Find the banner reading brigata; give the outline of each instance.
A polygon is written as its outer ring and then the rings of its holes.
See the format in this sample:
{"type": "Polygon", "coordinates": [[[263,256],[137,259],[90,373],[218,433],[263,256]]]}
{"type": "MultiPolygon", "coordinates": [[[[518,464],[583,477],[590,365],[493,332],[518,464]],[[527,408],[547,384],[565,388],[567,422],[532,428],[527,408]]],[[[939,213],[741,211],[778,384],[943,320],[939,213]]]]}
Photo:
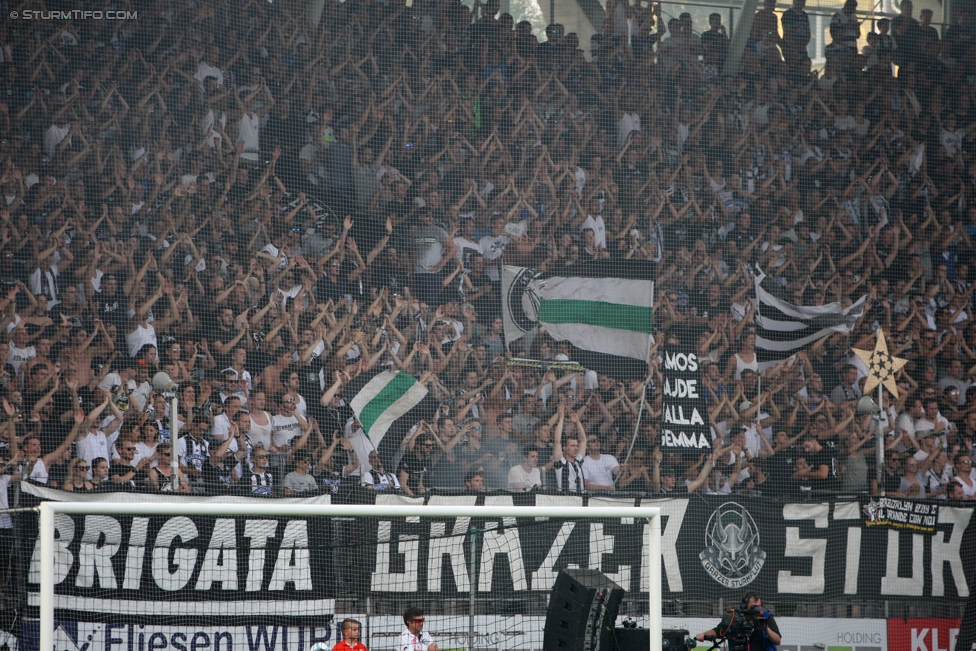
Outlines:
{"type": "MultiPolygon", "coordinates": [[[[55,608],[58,619],[82,619],[101,616],[103,621],[158,622],[177,616],[232,623],[236,621],[288,623],[300,618],[331,616],[334,611],[335,579],[329,550],[332,540],[332,521],[322,518],[217,517],[89,515],[77,516],[55,515],[55,608]]],[[[34,541],[28,580],[36,586],[40,578],[39,540],[34,541]]],[[[35,612],[39,602],[38,592],[28,592],[28,612],[35,612]]]]}
{"type": "Polygon", "coordinates": [[[662,448],[688,451],[697,455],[711,449],[711,438],[708,421],[707,403],[704,396],[698,356],[694,349],[681,346],[668,346],[664,348],[663,380],[663,406],[661,441],[662,448]]]}

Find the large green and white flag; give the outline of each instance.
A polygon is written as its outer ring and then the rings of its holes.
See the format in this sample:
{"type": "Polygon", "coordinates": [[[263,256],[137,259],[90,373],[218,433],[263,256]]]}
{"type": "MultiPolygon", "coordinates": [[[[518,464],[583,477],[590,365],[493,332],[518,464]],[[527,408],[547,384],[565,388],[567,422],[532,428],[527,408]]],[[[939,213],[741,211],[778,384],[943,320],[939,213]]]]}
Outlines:
{"type": "Polygon", "coordinates": [[[408,373],[390,370],[378,373],[362,387],[349,403],[362,427],[374,446],[379,446],[381,440],[393,423],[419,404],[428,395],[428,389],[408,373]]]}
{"type": "Polygon", "coordinates": [[[613,358],[647,361],[652,326],[654,282],[650,280],[646,265],[613,263],[584,263],[549,273],[505,265],[503,272],[503,304],[506,342],[513,341],[542,325],[554,340],[566,340],[580,350],[606,357],[602,360],[592,354],[588,360],[578,360],[586,366],[604,372],[621,366],[613,358]]]}

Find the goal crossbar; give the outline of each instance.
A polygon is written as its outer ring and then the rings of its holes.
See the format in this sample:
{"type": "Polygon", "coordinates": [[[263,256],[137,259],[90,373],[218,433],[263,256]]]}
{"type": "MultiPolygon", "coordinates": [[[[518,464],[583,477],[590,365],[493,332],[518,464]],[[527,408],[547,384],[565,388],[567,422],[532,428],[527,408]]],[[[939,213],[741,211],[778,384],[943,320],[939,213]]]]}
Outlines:
{"type": "MultiPolygon", "coordinates": [[[[39,619],[39,650],[52,651],[54,646],[55,515],[59,513],[71,515],[147,515],[223,516],[362,517],[397,517],[452,518],[472,515],[472,508],[441,505],[432,506],[395,504],[365,505],[293,504],[270,501],[266,504],[234,504],[107,502],[42,502],[39,507],[40,568],[39,619]]],[[[515,517],[519,518],[586,519],[646,519],[649,523],[649,542],[644,554],[649,580],[649,617],[650,651],[662,651],[661,588],[661,509],[654,506],[624,507],[584,507],[487,505],[476,508],[478,517],[487,518],[515,517]]]]}

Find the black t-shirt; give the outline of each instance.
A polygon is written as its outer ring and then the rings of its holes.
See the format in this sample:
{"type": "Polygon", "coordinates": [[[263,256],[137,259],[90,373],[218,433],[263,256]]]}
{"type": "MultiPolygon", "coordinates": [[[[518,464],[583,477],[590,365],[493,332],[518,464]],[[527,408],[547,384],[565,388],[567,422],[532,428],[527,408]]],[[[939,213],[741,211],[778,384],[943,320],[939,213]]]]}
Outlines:
{"type": "Polygon", "coordinates": [[[886,469],[883,473],[883,489],[887,495],[888,494],[900,491],[901,481],[901,475],[897,473],[891,475],[886,469]]]}
{"type": "Polygon", "coordinates": [[[722,58],[727,54],[730,42],[728,37],[719,31],[710,29],[702,32],[701,37],[702,48],[707,52],[714,52],[722,58]]]}
{"type": "Polygon", "coordinates": [[[767,484],[772,496],[785,496],[790,490],[796,457],[803,452],[798,451],[794,446],[775,453],[767,462],[767,484]]]}
{"type": "Polygon", "coordinates": [[[407,486],[410,490],[415,492],[419,491],[420,483],[421,479],[425,477],[428,472],[428,466],[429,458],[419,459],[415,452],[410,452],[403,460],[401,464],[401,469],[407,473],[407,486]]]}
{"type": "MultiPolygon", "coordinates": [[[[354,415],[352,409],[347,405],[340,405],[337,409],[325,408],[315,417],[319,420],[320,427],[324,433],[332,432],[337,430],[343,432],[348,419],[354,415]]],[[[309,407],[310,409],[314,406],[310,403],[309,407]]],[[[315,399],[314,403],[320,402],[315,399]]]]}
{"type": "Polygon", "coordinates": [[[99,317],[105,322],[109,324],[115,325],[118,331],[122,332],[128,322],[128,312],[125,302],[125,297],[117,290],[116,293],[111,295],[103,292],[95,295],[94,300],[99,303],[99,317]]]}
{"type": "Polygon", "coordinates": [[[837,471],[835,457],[825,448],[820,451],[812,454],[802,454],[809,464],[811,471],[817,471],[821,466],[826,465],[828,469],[828,475],[826,479],[821,479],[812,477],[808,477],[802,480],[802,484],[810,487],[815,490],[829,490],[833,488],[837,475],[837,471]]]}
{"type": "Polygon", "coordinates": [[[552,461],[552,444],[546,445],[536,445],[531,448],[539,453],[539,474],[542,475],[542,485],[548,488],[556,489],[556,480],[555,463],[549,470],[545,470],[543,466],[552,461]]]}
{"type": "Polygon", "coordinates": [[[387,288],[391,294],[403,294],[403,288],[407,283],[407,273],[400,265],[384,262],[375,267],[369,279],[369,286],[376,289],[387,288]]]}
{"type": "Polygon", "coordinates": [[[130,465],[121,461],[117,461],[112,464],[109,475],[110,479],[113,475],[118,475],[122,476],[134,470],[136,471],[131,480],[121,482],[114,485],[116,490],[130,492],[143,490],[145,486],[145,482],[148,476],[146,469],[137,469],[130,465]]]}
{"type": "Polygon", "coordinates": [[[344,294],[346,283],[340,278],[338,282],[334,282],[326,275],[319,279],[315,286],[315,296],[318,301],[324,303],[331,299],[334,303],[338,303],[344,294]]]}
{"type": "Polygon", "coordinates": [[[714,305],[709,301],[706,292],[696,292],[692,297],[692,304],[697,310],[697,316],[705,318],[710,318],[720,314],[725,314],[730,312],[730,306],[729,301],[721,297],[714,305]]]}

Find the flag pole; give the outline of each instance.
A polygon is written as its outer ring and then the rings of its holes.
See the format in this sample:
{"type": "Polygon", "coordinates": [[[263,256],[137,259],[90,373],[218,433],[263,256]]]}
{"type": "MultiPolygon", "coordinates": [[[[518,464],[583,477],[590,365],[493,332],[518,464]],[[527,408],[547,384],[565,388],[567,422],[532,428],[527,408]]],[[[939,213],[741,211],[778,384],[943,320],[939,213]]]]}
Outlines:
{"type": "Polygon", "coordinates": [[[757,436],[760,441],[760,449],[762,445],[761,442],[763,438],[762,426],[761,424],[762,402],[762,377],[761,372],[757,372],[757,406],[754,418],[755,427],[757,436]]]}
{"type": "MultiPolygon", "coordinates": [[[[633,435],[624,460],[622,465],[628,463],[638,435],[646,400],[647,383],[650,370],[650,366],[651,348],[653,344],[653,333],[649,331],[648,335],[647,354],[646,358],[647,370],[643,383],[638,415],[633,435]]],[[[656,288],[656,284],[652,284],[650,304],[653,310],[654,302],[654,291],[656,288]]],[[[622,475],[621,471],[614,479],[614,487],[622,475]]]]}

